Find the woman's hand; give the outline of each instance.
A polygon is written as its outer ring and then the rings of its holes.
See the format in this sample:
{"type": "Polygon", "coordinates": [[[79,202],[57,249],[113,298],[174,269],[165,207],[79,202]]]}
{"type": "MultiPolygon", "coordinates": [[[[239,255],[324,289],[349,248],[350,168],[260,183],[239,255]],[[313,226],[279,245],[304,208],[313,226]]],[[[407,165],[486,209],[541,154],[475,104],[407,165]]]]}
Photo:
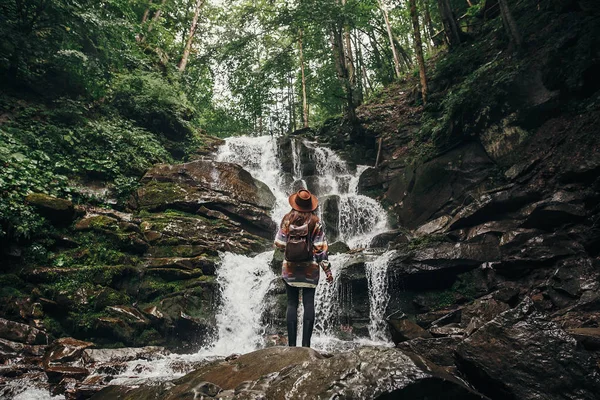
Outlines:
{"type": "Polygon", "coordinates": [[[330,284],[332,284],[334,279],[333,280],[333,276],[332,274],[328,274],[326,278],[327,282],[330,284]]]}

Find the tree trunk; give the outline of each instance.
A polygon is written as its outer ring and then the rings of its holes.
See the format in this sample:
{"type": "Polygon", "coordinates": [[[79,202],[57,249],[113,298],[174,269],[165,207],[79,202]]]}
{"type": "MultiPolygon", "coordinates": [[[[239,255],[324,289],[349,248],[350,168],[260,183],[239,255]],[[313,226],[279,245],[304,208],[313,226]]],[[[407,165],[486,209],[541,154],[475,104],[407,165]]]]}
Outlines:
{"type": "Polygon", "coordinates": [[[389,38],[390,44],[392,50],[394,61],[394,65],[396,76],[398,79],[401,77],[400,66],[399,58],[394,45],[393,34],[391,28],[387,11],[384,6],[382,0],[378,0],[379,6],[383,13],[389,38]]]}
{"type": "Polygon", "coordinates": [[[445,35],[449,47],[453,47],[461,43],[461,32],[450,5],[449,0],[437,0],[439,10],[441,18],[443,23],[445,35]]]}
{"type": "Polygon", "coordinates": [[[423,56],[422,43],[419,23],[416,6],[416,0],[409,0],[410,14],[411,16],[414,34],[414,42],[415,52],[417,59],[419,67],[419,71],[423,104],[427,104],[427,81],[424,58],[423,56]]]}
{"type": "Polygon", "coordinates": [[[331,40],[335,66],[343,90],[346,97],[346,101],[345,112],[346,116],[353,127],[355,126],[357,121],[352,86],[350,82],[347,68],[344,61],[345,53],[342,35],[342,28],[333,25],[331,30],[332,32],[332,36],[331,40]]]}
{"type": "Polygon", "coordinates": [[[356,80],[356,87],[357,103],[362,105],[364,98],[364,93],[366,89],[363,84],[362,73],[364,69],[364,62],[363,58],[362,47],[358,37],[355,34],[354,39],[354,47],[356,50],[356,75],[357,73],[356,80]]]}
{"type": "Polygon", "coordinates": [[[510,39],[511,43],[517,47],[517,48],[521,46],[522,42],[521,37],[519,32],[515,21],[509,8],[506,0],[498,0],[500,10],[504,26],[510,39]]]}
{"type": "Polygon", "coordinates": [[[301,71],[302,89],[303,111],[303,127],[308,129],[309,125],[309,113],[307,97],[306,81],[305,72],[305,67],[303,51],[303,32],[300,28],[299,35],[299,41],[298,39],[299,47],[299,51],[301,71]]]}
{"type": "Polygon", "coordinates": [[[147,20],[149,15],[150,9],[151,4],[152,6],[152,0],[149,0],[148,7],[149,8],[146,8],[142,17],[141,23],[143,24],[148,21],[147,20]]]}
{"type": "Polygon", "coordinates": [[[185,70],[188,61],[192,46],[195,33],[197,28],[199,15],[203,4],[204,4],[204,0],[197,0],[195,6],[193,19],[190,28],[187,41],[184,50],[182,58],[178,66],[179,71],[182,72],[185,70]]]}
{"type": "Polygon", "coordinates": [[[429,5],[428,0],[423,0],[422,2],[424,10],[424,17],[425,23],[430,41],[432,42],[434,47],[438,47],[440,44],[439,39],[435,35],[435,31],[432,20],[429,5]]]}

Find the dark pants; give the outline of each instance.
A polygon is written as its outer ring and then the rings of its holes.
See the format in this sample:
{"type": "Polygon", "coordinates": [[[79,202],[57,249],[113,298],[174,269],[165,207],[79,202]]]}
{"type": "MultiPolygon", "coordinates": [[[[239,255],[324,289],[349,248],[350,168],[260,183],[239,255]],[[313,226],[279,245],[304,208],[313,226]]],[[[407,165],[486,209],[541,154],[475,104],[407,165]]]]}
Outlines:
{"type": "MultiPolygon", "coordinates": [[[[287,324],[289,346],[296,346],[297,326],[297,313],[299,302],[300,290],[301,288],[291,286],[286,283],[287,303],[287,312],[286,316],[287,324]]],[[[310,347],[310,341],[314,325],[315,315],[314,300],[316,288],[302,288],[303,292],[303,305],[304,309],[303,324],[303,330],[302,347],[310,347]]]]}

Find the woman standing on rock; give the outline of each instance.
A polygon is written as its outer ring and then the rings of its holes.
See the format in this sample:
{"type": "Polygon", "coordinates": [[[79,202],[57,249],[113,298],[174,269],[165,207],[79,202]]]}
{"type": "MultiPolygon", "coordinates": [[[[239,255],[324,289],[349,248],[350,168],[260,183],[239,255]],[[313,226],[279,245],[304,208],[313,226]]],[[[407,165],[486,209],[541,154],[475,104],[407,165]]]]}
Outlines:
{"type": "Polygon", "coordinates": [[[299,302],[300,288],[304,291],[302,296],[304,309],[302,347],[309,347],[315,319],[314,297],[320,274],[319,265],[327,275],[327,282],[331,284],[333,280],[327,253],[328,246],[326,241],[323,227],[318,217],[314,212],[318,205],[318,199],[307,190],[303,189],[289,196],[289,200],[292,210],[284,216],[275,239],[275,246],[283,250],[285,256],[282,267],[282,277],[286,286],[287,300],[287,312],[286,316],[289,346],[296,346],[297,328],[297,311],[299,302]]]}

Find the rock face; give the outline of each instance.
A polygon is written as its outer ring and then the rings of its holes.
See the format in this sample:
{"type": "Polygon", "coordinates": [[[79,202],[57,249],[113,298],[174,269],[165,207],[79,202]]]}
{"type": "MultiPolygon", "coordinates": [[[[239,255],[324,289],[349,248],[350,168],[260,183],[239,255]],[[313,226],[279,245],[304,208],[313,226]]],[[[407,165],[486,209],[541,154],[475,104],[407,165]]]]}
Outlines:
{"type": "Polygon", "coordinates": [[[257,398],[276,399],[320,399],[343,398],[363,399],[402,398],[485,399],[485,397],[469,388],[457,378],[423,358],[397,349],[387,348],[365,347],[326,358],[310,349],[273,347],[244,355],[234,360],[209,364],[170,384],[153,387],[143,387],[136,389],[110,387],[93,396],[93,400],[111,399],[119,397],[134,398],[177,399],[200,393],[207,398],[236,399],[257,398]]]}
{"type": "Polygon", "coordinates": [[[265,184],[255,179],[246,171],[236,164],[199,160],[179,165],[159,165],[147,172],[141,181],[146,185],[138,190],[137,197],[133,202],[138,208],[153,211],[164,210],[170,208],[234,221],[241,224],[240,228],[262,236],[270,238],[275,228],[269,214],[275,202],[274,196],[265,184]]]}
{"type": "Polygon", "coordinates": [[[532,300],[527,298],[514,309],[506,311],[484,326],[458,346],[459,366],[462,372],[483,392],[494,399],[562,399],[567,398],[594,399],[600,391],[600,373],[588,353],[578,348],[576,340],[542,314],[536,311],[532,300]]]}

